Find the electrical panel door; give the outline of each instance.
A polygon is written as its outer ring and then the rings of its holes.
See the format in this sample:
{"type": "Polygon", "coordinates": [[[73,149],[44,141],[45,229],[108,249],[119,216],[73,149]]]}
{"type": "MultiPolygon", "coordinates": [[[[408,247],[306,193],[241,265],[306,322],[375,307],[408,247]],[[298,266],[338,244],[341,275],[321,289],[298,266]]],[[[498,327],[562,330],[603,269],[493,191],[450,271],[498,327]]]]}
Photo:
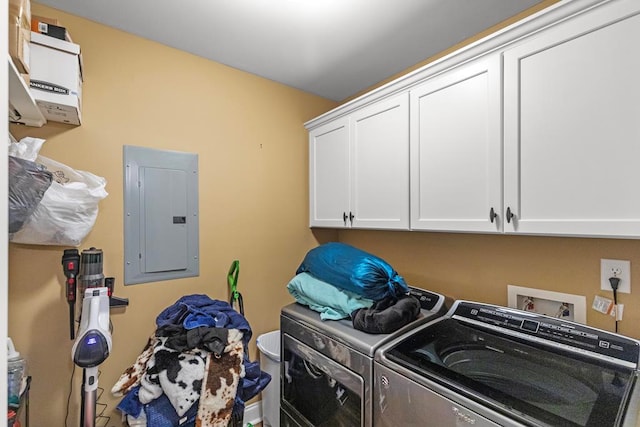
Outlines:
{"type": "Polygon", "coordinates": [[[142,239],[145,249],[142,255],[143,264],[142,269],[144,273],[155,272],[184,270],[188,267],[187,260],[187,247],[188,241],[187,222],[193,219],[187,217],[187,185],[186,172],[181,170],[146,167],[141,169],[140,180],[141,206],[142,210],[141,215],[142,239]]]}
{"type": "Polygon", "coordinates": [[[198,199],[198,159],[196,154],[129,146],[124,146],[124,197],[125,284],[131,284],[199,276],[198,199]]]}

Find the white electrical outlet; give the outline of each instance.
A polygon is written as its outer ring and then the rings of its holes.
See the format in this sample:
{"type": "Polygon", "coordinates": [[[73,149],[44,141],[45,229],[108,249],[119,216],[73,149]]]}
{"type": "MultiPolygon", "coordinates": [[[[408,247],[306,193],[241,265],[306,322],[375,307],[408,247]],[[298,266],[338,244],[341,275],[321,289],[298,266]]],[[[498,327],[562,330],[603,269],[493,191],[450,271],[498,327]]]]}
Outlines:
{"type": "Polygon", "coordinates": [[[609,279],[612,277],[616,277],[620,279],[617,292],[620,293],[631,293],[631,282],[630,261],[624,260],[601,259],[601,290],[612,291],[611,285],[609,279]]]}

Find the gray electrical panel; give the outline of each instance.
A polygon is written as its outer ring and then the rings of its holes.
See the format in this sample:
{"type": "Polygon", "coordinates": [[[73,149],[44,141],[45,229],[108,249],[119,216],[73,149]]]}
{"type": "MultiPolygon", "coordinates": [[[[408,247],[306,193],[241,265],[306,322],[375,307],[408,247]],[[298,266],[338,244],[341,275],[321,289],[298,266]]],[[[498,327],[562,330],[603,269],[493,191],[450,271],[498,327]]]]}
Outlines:
{"type": "Polygon", "coordinates": [[[198,196],[198,158],[196,154],[131,146],[124,146],[123,152],[124,176],[124,251],[125,255],[124,278],[125,285],[199,276],[198,196]]]}

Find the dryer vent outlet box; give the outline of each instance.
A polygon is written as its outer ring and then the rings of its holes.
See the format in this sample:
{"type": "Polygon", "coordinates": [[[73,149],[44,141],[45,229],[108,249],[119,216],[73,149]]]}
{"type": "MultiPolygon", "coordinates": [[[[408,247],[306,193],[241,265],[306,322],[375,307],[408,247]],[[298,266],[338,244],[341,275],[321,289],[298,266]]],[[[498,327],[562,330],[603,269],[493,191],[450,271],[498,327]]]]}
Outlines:
{"type": "Polygon", "coordinates": [[[198,158],[196,154],[162,150],[131,146],[124,146],[123,154],[124,176],[124,250],[125,254],[124,279],[125,285],[199,276],[198,172],[198,158]]]}

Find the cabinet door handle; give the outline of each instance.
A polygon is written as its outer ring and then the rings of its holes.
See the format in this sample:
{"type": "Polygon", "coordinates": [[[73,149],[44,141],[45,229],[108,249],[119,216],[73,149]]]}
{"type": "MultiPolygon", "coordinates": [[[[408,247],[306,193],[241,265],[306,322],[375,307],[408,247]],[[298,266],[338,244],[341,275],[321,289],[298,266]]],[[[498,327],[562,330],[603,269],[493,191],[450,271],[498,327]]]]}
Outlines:
{"type": "Polygon", "coordinates": [[[491,224],[492,223],[494,223],[494,221],[498,216],[493,207],[491,207],[489,216],[491,224]]]}
{"type": "Polygon", "coordinates": [[[346,212],[343,212],[343,220],[345,227],[347,224],[347,217],[348,219],[346,212]]]}
{"type": "Polygon", "coordinates": [[[351,212],[350,211],[349,216],[350,224],[353,225],[354,214],[351,212]]]}
{"type": "Polygon", "coordinates": [[[513,214],[510,208],[511,207],[508,207],[506,213],[507,224],[508,223],[510,223],[513,217],[514,219],[515,215],[516,214],[513,214]]]}

